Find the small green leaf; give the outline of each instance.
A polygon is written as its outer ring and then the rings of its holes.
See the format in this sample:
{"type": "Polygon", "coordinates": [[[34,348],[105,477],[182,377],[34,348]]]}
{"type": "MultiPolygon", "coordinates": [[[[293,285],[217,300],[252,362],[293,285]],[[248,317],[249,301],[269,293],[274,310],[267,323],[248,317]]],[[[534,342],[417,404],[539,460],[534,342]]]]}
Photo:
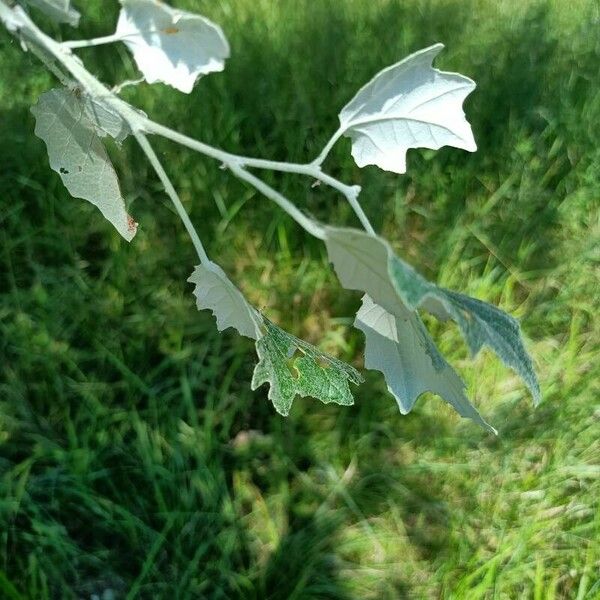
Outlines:
{"type": "Polygon", "coordinates": [[[279,413],[287,416],[296,395],[314,397],[325,403],[336,403],[342,405],[353,405],[353,398],[349,388],[349,381],[357,385],[362,382],[362,377],[353,367],[320,351],[316,348],[284,331],[263,316],[265,333],[256,343],[257,353],[260,359],[255,368],[252,381],[252,389],[256,389],[264,383],[269,383],[270,387],[268,396],[279,413]],[[295,356],[298,351],[302,356],[295,356]]]}

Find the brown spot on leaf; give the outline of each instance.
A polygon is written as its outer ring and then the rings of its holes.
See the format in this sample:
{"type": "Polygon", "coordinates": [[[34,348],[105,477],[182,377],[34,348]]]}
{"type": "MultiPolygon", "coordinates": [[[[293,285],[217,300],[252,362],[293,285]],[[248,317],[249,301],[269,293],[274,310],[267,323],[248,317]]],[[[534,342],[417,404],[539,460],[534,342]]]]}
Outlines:
{"type": "Polygon", "coordinates": [[[163,32],[167,34],[175,34],[179,32],[180,31],[179,28],[175,27],[168,27],[164,29],[163,28],[163,32]]]}
{"type": "Polygon", "coordinates": [[[131,216],[132,215],[127,215],[128,231],[131,232],[136,232],[138,224],[131,216]]]}

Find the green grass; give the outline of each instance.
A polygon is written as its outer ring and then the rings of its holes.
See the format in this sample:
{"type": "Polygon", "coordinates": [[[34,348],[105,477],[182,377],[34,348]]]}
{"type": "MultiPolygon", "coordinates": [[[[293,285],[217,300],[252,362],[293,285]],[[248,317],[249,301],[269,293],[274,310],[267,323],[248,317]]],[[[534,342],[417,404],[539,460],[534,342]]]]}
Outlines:
{"type": "MultiPolygon", "coordinates": [[[[428,323],[449,360],[460,370],[479,409],[501,433],[497,438],[458,418],[436,397],[423,397],[412,414],[402,418],[378,373],[368,373],[352,407],[325,406],[311,399],[296,401],[289,419],[279,418],[266,398],[266,388],[249,391],[255,357],[251,343],[233,334],[218,335],[211,315],[197,312],[187,279],[195,262],[192,246],[153,174],[132,141],[112,149],[130,209],[141,225],[135,241],[128,246],[91,205],[69,198],[57,175],[49,170],[43,143],[34,137],[30,103],[54,83],[41,66],[4,33],[0,34],[1,185],[0,226],[0,598],[25,599],[113,597],[118,598],[330,599],[463,598],[600,599],[600,342],[598,277],[600,273],[600,13],[594,1],[334,0],[187,0],[175,4],[198,9],[221,23],[231,42],[232,56],[224,72],[204,78],[189,97],[158,86],[127,90],[127,98],[159,120],[225,149],[270,158],[304,161],[313,157],[336,127],[337,111],[374,72],[413,51],[439,40],[448,46],[435,65],[471,76],[479,85],[465,105],[479,145],[479,153],[410,151],[406,177],[353,166],[347,140],[334,149],[327,167],[346,181],[362,184],[365,210],[402,256],[435,281],[494,303],[520,318],[541,379],[544,401],[535,411],[521,382],[487,353],[471,361],[455,328],[428,323]]],[[[277,208],[207,160],[164,142],[156,145],[211,253],[270,319],[359,367],[363,339],[350,325],[359,295],[340,291],[320,243],[303,233],[277,208]]],[[[335,223],[356,223],[336,193],[296,177],[267,176],[309,213],[335,223]]],[[[123,47],[82,50],[81,55],[108,83],[136,74],[123,47]]],[[[113,25],[118,5],[86,1],[81,36],[104,35],[113,25]]]]}

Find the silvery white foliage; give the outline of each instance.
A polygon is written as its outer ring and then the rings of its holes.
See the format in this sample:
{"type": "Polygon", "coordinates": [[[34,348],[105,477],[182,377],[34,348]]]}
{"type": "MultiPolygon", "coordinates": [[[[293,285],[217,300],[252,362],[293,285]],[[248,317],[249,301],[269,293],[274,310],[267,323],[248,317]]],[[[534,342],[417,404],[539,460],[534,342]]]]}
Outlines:
{"type": "Polygon", "coordinates": [[[406,172],[406,153],[409,148],[424,148],[437,149],[447,145],[471,151],[477,150],[470,125],[466,120],[462,108],[462,103],[467,95],[476,87],[471,79],[458,74],[440,71],[431,67],[432,61],[443,48],[443,44],[437,44],[413,54],[396,64],[381,71],[358,92],[339,114],[340,131],[352,139],[352,154],[359,167],[374,164],[385,170],[401,174],[406,172]]]}
{"type": "Polygon", "coordinates": [[[181,10],[176,10],[157,0],[121,0],[122,7],[118,21],[116,34],[127,46],[132,53],[137,65],[148,83],[163,82],[185,93],[190,93],[199,76],[223,70],[225,61],[230,55],[229,45],[220,27],[202,16],[181,10]]]}
{"type": "Polygon", "coordinates": [[[326,241],[329,257],[343,286],[349,289],[357,289],[366,293],[378,304],[397,317],[402,314],[399,307],[413,311],[422,307],[441,319],[451,318],[457,322],[474,355],[484,345],[488,345],[504,363],[518,373],[529,388],[536,404],[540,399],[539,387],[531,361],[525,349],[517,321],[499,309],[476,299],[441,288],[427,281],[396,256],[387,242],[380,237],[357,230],[327,227],[326,232],[326,241]]]}
{"type": "Polygon", "coordinates": [[[468,417],[485,427],[491,429],[464,395],[462,381],[439,353],[417,314],[405,306],[393,285],[388,270],[389,256],[393,254],[387,243],[376,236],[352,229],[327,227],[325,241],[329,258],[343,287],[364,292],[367,296],[354,324],[366,334],[366,366],[380,371],[384,374],[389,389],[396,399],[402,412],[409,412],[420,393],[428,390],[437,393],[463,416],[468,417]],[[419,377],[426,374],[434,378],[426,385],[419,377]],[[402,348],[398,345],[410,339],[413,343],[411,348],[402,348]],[[411,375],[410,369],[418,367],[418,374],[411,375]],[[390,356],[379,353],[392,352],[390,356]]]}
{"type": "Polygon", "coordinates": [[[79,23],[80,13],[71,7],[70,0],[26,0],[27,3],[39,9],[55,21],[62,23],[66,23],[72,26],[77,27],[79,23]]]}
{"type": "Polygon", "coordinates": [[[120,189],[116,173],[97,132],[95,123],[89,118],[78,91],[66,89],[54,89],[41,95],[36,105],[31,108],[36,120],[35,132],[46,144],[51,168],[58,172],[64,184],[73,197],[85,199],[98,207],[106,219],[110,221],[121,235],[129,242],[134,236],[138,225],[127,213],[120,189]]]}
{"type": "Polygon", "coordinates": [[[260,327],[262,320],[259,314],[246,300],[240,291],[231,281],[224,272],[216,263],[211,261],[195,266],[194,271],[187,281],[195,284],[194,294],[196,299],[198,309],[210,309],[216,318],[218,331],[222,331],[230,327],[235,329],[242,335],[257,340],[262,336],[260,327]]]}
{"type": "Polygon", "coordinates": [[[131,132],[130,127],[117,112],[99,98],[92,97],[89,94],[81,93],[80,98],[86,116],[93,125],[96,132],[100,137],[111,136],[119,145],[131,132]]]}
{"type": "Polygon", "coordinates": [[[259,361],[254,370],[251,387],[255,389],[265,383],[269,384],[268,397],[281,415],[288,415],[296,395],[311,396],[325,403],[333,402],[343,405],[353,405],[353,398],[349,388],[349,383],[359,384],[363,379],[354,368],[341,361],[322,352],[310,344],[286,332],[264,317],[248,303],[242,294],[217,264],[209,261],[196,267],[188,281],[196,285],[194,291],[198,309],[210,309],[216,318],[218,331],[222,331],[230,327],[236,329],[240,334],[255,340],[259,361]]]}
{"type": "Polygon", "coordinates": [[[417,313],[400,307],[395,316],[374,302],[365,294],[355,320],[355,326],[365,334],[365,368],[382,371],[389,391],[395,398],[402,414],[409,413],[420,395],[428,391],[435,393],[446,400],[461,416],[471,419],[495,434],[496,430],[484,420],[466,397],[464,382],[440,354],[417,313]]]}
{"type": "MultiPolygon", "coordinates": [[[[371,82],[364,86],[340,114],[340,127],[315,161],[307,164],[284,163],[234,155],[212,147],[156,123],[115,96],[116,90],[108,91],[72,53],[71,49],[122,40],[129,46],[147,81],[163,81],[188,93],[199,75],[221,69],[230,49],[220,29],[202,17],[172,9],[157,0],[124,0],[116,34],[94,39],[60,43],[43,34],[24,11],[7,0],[0,0],[0,17],[8,30],[35,47],[36,53],[62,79],[65,72],[82,87],[45,93],[32,110],[36,117],[36,133],[46,142],[52,168],[58,171],[70,192],[95,204],[127,240],[134,236],[136,225],[126,212],[115,175],[100,138],[110,135],[119,143],[132,132],[149,160],[188,231],[201,262],[189,279],[196,284],[197,307],[212,309],[220,331],[230,327],[255,340],[259,360],[252,379],[252,388],[269,383],[269,397],[280,414],[287,414],[297,394],[344,405],[353,404],[349,383],[359,384],[362,379],[355,369],[280,329],[250,305],[222,270],[208,259],[202,243],[160,161],[146,136],[155,133],[220,161],[236,175],[287,211],[306,231],[325,241],[329,256],[344,287],[367,292],[354,324],[366,334],[366,367],[381,371],[403,414],[410,411],[419,395],[428,390],[439,394],[462,415],[493,431],[465,397],[463,382],[441,356],[415,309],[427,309],[440,318],[457,320],[474,354],[486,343],[525,379],[537,402],[539,388],[516,321],[493,306],[429,283],[394,255],[388,243],[374,234],[371,224],[358,203],[358,186],[347,186],[321,170],[321,164],[336,140],[344,134],[353,139],[352,153],[360,167],[370,163],[398,173],[405,172],[407,148],[418,147],[438,148],[446,144],[475,151],[472,133],[462,111],[462,101],[474,87],[473,81],[460,75],[438,71],[431,66],[442,45],[432,46],[379,73],[371,82]],[[343,193],[368,232],[322,226],[303,215],[288,199],[246,169],[268,169],[311,176],[343,193]]],[[[68,0],[28,0],[34,3],[70,10],[68,0]]]]}

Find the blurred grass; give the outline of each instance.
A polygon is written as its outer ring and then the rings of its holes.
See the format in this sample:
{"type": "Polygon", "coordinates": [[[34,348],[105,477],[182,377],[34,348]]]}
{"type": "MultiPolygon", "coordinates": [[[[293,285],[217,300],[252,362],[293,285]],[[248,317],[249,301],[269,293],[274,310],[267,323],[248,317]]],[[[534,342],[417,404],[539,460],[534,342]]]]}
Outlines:
{"type": "MultiPolygon", "coordinates": [[[[401,418],[378,373],[369,373],[351,409],[298,400],[288,420],[275,415],[264,390],[250,392],[253,346],[234,334],[217,335],[211,315],[196,312],[187,278],[195,261],[191,245],[152,173],[133,144],[126,142],[116,162],[130,208],[141,226],[137,238],[127,246],[91,206],[68,197],[57,176],[48,169],[43,143],[34,137],[30,104],[53,83],[42,67],[5,34],[0,35],[1,184],[0,221],[0,598],[241,598],[534,598],[600,598],[600,443],[598,281],[600,270],[600,49],[598,4],[592,1],[330,0],[186,1],[176,5],[198,10],[222,24],[231,42],[232,56],[224,72],[203,79],[189,98],[159,85],[127,89],[125,96],[158,120],[234,152],[302,162],[314,156],[335,128],[337,111],[377,70],[436,40],[448,45],[435,65],[471,76],[479,85],[465,105],[480,148],[475,155],[452,149],[410,153],[406,177],[353,167],[347,140],[339,143],[327,164],[336,175],[363,186],[363,207],[402,255],[435,281],[498,304],[520,318],[543,385],[544,403],[535,411],[520,382],[487,353],[470,362],[455,328],[429,323],[443,350],[465,378],[472,398],[501,434],[495,439],[452,414],[438,398],[422,398],[413,414],[401,418]]],[[[362,337],[349,326],[359,297],[339,289],[321,247],[272,205],[208,161],[172,145],[156,143],[209,250],[259,307],[288,329],[359,365],[362,337]]],[[[354,224],[350,211],[333,192],[296,177],[267,177],[313,215],[332,222],[354,224]]],[[[81,51],[82,58],[109,83],[136,75],[123,47],[81,51]]],[[[89,37],[111,31],[118,3],[86,2],[80,36],[89,37]]]]}

